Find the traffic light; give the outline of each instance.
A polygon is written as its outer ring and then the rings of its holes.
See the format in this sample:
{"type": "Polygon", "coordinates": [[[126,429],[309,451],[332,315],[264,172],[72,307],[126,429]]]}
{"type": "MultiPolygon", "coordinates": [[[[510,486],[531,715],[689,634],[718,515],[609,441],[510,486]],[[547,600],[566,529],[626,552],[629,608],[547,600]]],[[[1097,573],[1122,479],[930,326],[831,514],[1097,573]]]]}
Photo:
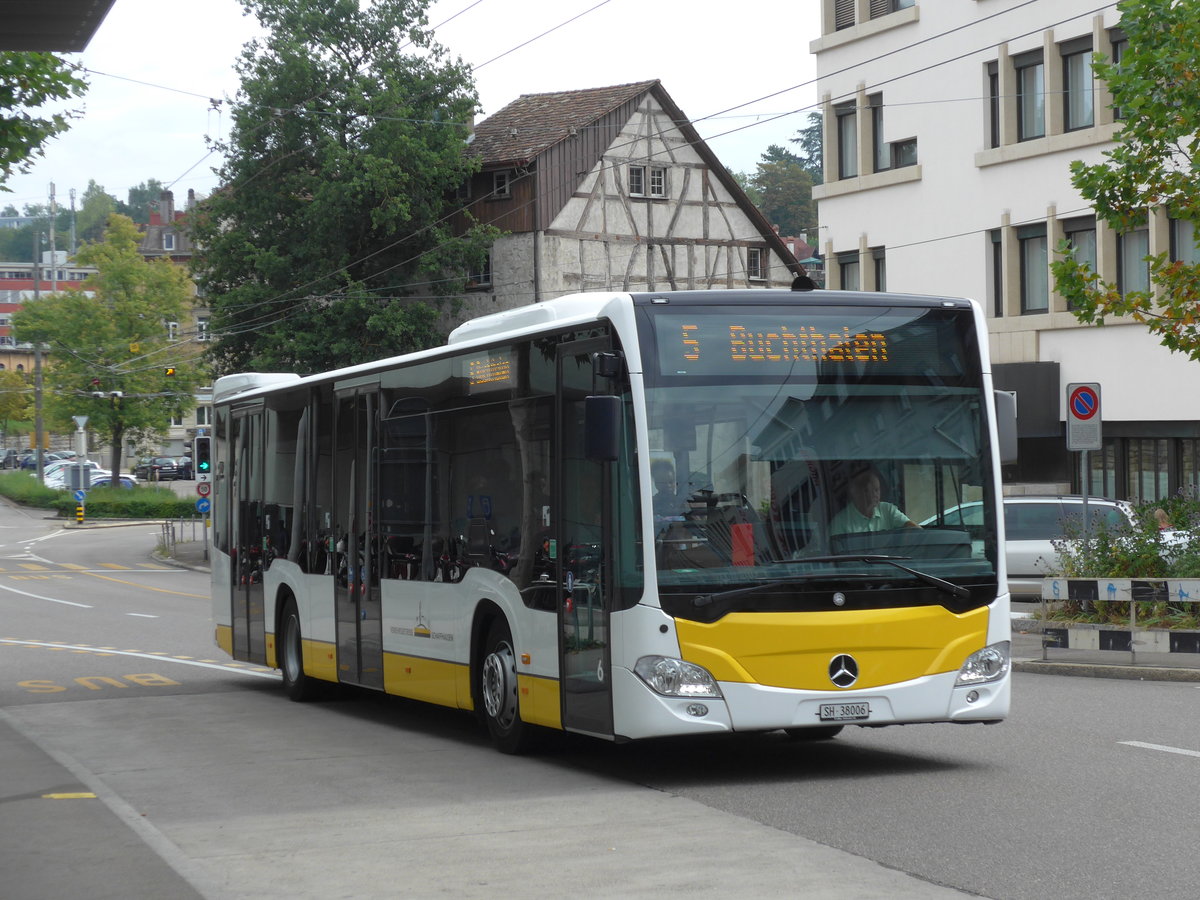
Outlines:
{"type": "Polygon", "coordinates": [[[172,366],[167,366],[169,367],[165,367],[164,374],[168,377],[174,377],[176,374],[176,367],[172,366]]]}
{"type": "Polygon", "coordinates": [[[206,481],[211,472],[211,436],[196,436],[193,442],[195,470],[200,479],[206,481]]]}

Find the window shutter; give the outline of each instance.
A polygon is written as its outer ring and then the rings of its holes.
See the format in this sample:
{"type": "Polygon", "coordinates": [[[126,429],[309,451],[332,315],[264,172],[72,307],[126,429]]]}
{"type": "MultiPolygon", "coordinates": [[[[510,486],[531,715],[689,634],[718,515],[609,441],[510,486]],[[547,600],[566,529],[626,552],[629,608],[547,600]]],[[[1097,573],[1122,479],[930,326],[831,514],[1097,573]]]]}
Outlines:
{"type": "Polygon", "coordinates": [[[835,30],[851,27],[855,24],[854,18],[855,6],[855,0],[835,0],[835,30]]]}
{"type": "Polygon", "coordinates": [[[887,14],[892,11],[892,4],[891,0],[871,0],[870,7],[870,16],[872,19],[880,17],[887,14]]]}

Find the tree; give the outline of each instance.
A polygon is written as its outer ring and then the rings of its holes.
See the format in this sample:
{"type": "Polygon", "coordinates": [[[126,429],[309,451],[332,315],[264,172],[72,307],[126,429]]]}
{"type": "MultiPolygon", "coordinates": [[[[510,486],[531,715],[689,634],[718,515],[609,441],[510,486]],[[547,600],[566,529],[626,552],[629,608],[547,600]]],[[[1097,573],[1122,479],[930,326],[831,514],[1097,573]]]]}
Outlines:
{"type": "Polygon", "coordinates": [[[784,235],[799,235],[814,230],[817,223],[815,203],[812,199],[812,179],[797,157],[778,145],[771,145],[763,155],[751,182],[758,197],[758,206],[771,223],[778,226],[784,235]]]}
{"type": "Polygon", "coordinates": [[[26,421],[29,417],[32,404],[32,390],[22,374],[11,370],[0,370],[0,439],[4,439],[2,446],[6,446],[10,424],[17,421],[26,421]]]}
{"type": "Polygon", "coordinates": [[[89,180],[87,189],[83,193],[76,223],[77,231],[78,242],[95,242],[101,240],[110,217],[119,210],[116,199],[94,180],[89,180]]]}
{"type": "Polygon", "coordinates": [[[467,66],[451,61],[426,29],[426,0],[381,0],[369,5],[353,0],[243,0],[268,33],[246,45],[237,67],[243,83],[231,110],[231,130],[219,187],[189,218],[198,252],[193,266],[212,312],[210,358],[218,375],[243,368],[308,372],[374,359],[439,343],[437,298],[462,293],[467,272],[483,264],[494,230],[477,229],[465,237],[454,237],[448,221],[453,195],[477,165],[464,151],[467,126],[478,104],[467,66]]]}
{"type": "MultiPolygon", "coordinates": [[[[1107,83],[1123,123],[1115,146],[1104,154],[1106,161],[1091,166],[1080,161],[1071,163],[1072,181],[1082,196],[1094,206],[1096,217],[1120,233],[1146,223],[1149,208],[1163,208],[1171,216],[1195,227],[1200,221],[1200,183],[1197,154],[1200,149],[1200,5],[1169,0],[1121,0],[1121,25],[1129,42],[1117,65],[1102,58],[1094,64],[1096,75],[1107,83]]],[[[1075,258],[1068,242],[1057,247],[1059,257],[1052,265],[1056,286],[1080,322],[1103,324],[1107,316],[1128,316],[1146,325],[1169,348],[1200,360],[1200,263],[1172,260],[1167,252],[1148,257],[1150,289],[1122,291],[1120,285],[1104,281],[1088,264],[1075,258]]],[[[1194,247],[1181,248],[1186,259],[1200,259],[1194,247]]]]}
{"type": "Polygon", "coordinates": [[[810,112],[808,118],[809,124],[804,128],[799,130],[796,137],[792,138],[791,142],[799,145],[800,152],[795,156],[809,174],[814,185],[823,184],[823,122],[822,115],[818,112],[810,112]]]}
{"type": "Polygon", "coordinates": [[[87,83],[73,74],[73,68],[59,57],[49,53],[19,52],[0,52],[0,190],[8,191],[5,182],[14,174],[25,174],[31,167],[33,158],[44,155],[44,144],[69,127],[69,120],[80,115],[80,110],[69,110],[39,115],[32,113],[49,102],[83,96],[87,83]]]}
{"type": "Polygon", "coordinates": [[[12,316],[16,340],[48,344],[46,414],[60,424],[74,415],[88,415],[90,427],[111,438],[113,474],[119,474],[125,437],[140,441],[167,428],[171,415],[179,415],[193,403],[193,392],[200,380],[195,345],[168,340],[168,323],[181,321],[191,304],[192,286],[186,270],[165,259],[147,261],[138,253],[139,232],[129,218],[113,214],[101,243],[86,245],[77,253],[77,262],[98,268],[80,290],[50,295],[25,306],[12,316]]]}
{"type": "Polygon", "coordinates": [[[117,212],[128,216],[136,223],[149,224],[151,203],[157,203],[164,188],[161,181],[152,178],[128,189],[128,201],[124,203],[117,201],[117,212]]]}

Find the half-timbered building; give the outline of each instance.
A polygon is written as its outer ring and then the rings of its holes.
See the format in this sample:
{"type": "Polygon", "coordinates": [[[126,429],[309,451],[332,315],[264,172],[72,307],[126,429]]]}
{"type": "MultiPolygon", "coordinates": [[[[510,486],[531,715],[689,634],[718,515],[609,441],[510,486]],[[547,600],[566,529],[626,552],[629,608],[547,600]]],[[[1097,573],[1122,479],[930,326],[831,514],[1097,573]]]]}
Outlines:
{"type": "Polygon", "coordinates": [[[462,196],[463,206],[474,220],[501,228],[488,264],[473,274],[464,316],[520,306],[583,290],[721,289],[789,286],[800,268],[783,241],[702,139],[657,80],[610,87],[522,96],[476,126],[469,148],[483,163],[462,196]]]}

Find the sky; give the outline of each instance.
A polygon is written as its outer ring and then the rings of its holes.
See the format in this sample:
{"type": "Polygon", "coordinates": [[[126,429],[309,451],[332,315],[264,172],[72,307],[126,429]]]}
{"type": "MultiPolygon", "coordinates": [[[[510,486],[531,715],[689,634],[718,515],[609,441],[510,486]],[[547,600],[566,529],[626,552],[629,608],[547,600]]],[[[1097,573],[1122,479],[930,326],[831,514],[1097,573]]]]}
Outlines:
{"type": "MultiPolygon", "coordinates": [[[[582,89],[658,79],[726,167],[751,174],[769,144],[787,145],[805,123],[816,99],[815,62],[807,47],[819,34],[819,3],[809,0],[787,5],[775,0],[743,0],[731,6],[671,0],[435,0],[428,16],[440,43],[473,67],[484,119],[523,94],[582,89]]],[[[72,188],[81,199],[90,179],[124,202],[128,189],[154,177],[173,190],[180,209],[190,188],[202,197],[216,188],[219,157],[210,153],[205,138],[226,138],[230,116],[217,101],[235,96],[239,82],[233,67],[244,43],[260,31],[256,22],[244,14],[237,0],[117,0],[85,52],[64,57],[87,68],[91,87],[83,100],[84,113],[65,134],[53,140],[28,174],[13,176],[0,196],[0,206],[47,203],[53,183],[57,204],[68,207],[72,188]]]]}

